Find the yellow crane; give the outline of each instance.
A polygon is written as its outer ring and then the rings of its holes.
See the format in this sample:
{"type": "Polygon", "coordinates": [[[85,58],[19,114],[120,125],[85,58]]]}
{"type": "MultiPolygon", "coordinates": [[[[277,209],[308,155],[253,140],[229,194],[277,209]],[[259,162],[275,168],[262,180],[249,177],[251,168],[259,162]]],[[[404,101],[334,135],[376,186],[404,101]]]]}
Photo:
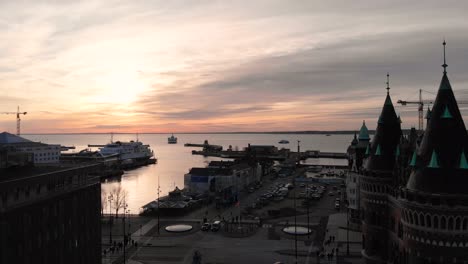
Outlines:
{"type": "MultiPolygon", "coordinates": [[[[423,122],[424,116],[423,118],[424,107],[425,103],[427,105],[433,104],[435,102],[432,100],[423,100],[422,97],[422,93],[423,91],[429,93],[431,93],[420,89],[419,90],[419,99],[418,101],[414,101],[398,100],[397,103],[402,105],[403,106],[410,105],[408,104],[413,104],[418,105],[418,128],[421,133],[424,128],[423,122]]],[[[457,101],[458,104],[468,104],[468,102],[466,101],[457,101]]]]}
{"type": "Polygon", "coordinates": [[[25,115],[28,113],[26,112],[20,112],[19,106],[18,105],[17,112],[0,112],[2,114],[9,114],[16,115],[17,125],[17,135],[20,136],[20,124],[21,120],[20,115],[25,115]]]}

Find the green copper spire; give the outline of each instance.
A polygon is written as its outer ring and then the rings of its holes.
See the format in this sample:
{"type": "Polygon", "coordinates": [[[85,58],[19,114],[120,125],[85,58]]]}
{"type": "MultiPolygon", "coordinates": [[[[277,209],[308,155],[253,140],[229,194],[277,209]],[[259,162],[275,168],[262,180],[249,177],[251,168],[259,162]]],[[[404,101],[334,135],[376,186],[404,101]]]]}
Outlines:
{"type": "Polygon", "coordinates": [[[412,166],[416,166],[417,157],[416,150],[413,152],[413,155],[411,161],[409,165],[412,166]]]}
{"type": "Polygon", "coordinates": [[[366,126],[365,122],[364,120],[358,136],[359,141],[363,140],[366,141],[370,140],[368,129],[366,126]]]}
{"type": "Polygon", "coordinates": [[[438,157],[438,156],[435,151],[436,150],[433,150],[430,162],[428,167],[431,168],[439,168],[438,157]]]}
{"type": "Polygon", "coordinates": [[[453,117],[450,112],[447,106],[446,105],[443,113],[443,114],[441,118],[447,119],[449,118],[453,118],[453,117]]]}
{"type": "Polygon", "coordinates": [[[459,168],[462,169],[468,169],[468,163],[463,149],[461,155],[460,159],[460,163],[459,168]]]}
{"type": "Polygon", "coordinates": [[[378,120],[378,124],[383,124],[384,123],[382,119],[382,116],[380,115],[378,120]]]}
{"type": "Polygon", "coordinates": [[[375,154],[376,156],[380,156],[381,155],[381,151],[380,144],[378,144],[376,150],[375,154]]]}
{"type": "Polygon", "coordinates": [[[370,153],[370,150],[369,145],[371,144],[368,144],[366,150],[365,154],[367,157],[370,153]]]}

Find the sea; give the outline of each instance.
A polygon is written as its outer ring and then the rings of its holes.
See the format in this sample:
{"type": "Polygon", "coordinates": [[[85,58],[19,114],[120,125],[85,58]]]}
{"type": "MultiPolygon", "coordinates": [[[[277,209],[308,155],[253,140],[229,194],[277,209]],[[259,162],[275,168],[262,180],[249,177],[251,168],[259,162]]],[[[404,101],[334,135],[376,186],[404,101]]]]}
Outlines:
{"type": "MultiPolygon", "coordinates": [[[[103,196],[109,193],[114,188],[120,186],[127,191],[127,203],[131,214],[138,214],[144,205],[156,199],[158,186],[160,186],[160,196],[166,195],[176,187],[184,188],[184,175],[193,167],[205,167],[211,160],[221,160],[221,158],[205,157],[198,155],[192,155],[191,151],[198,148],[184,147],[184,143],[203,143],[206,139],[210,144],[221,145],[225,150],[231,145],[233,149],[241,150],[249,145],[274,145],[280,148],[288,148],[296,152],[299,140],[300,151],[311,150],[318,150],[326,152],[345,152],[353,138],[352,134],[334,134],[329,136],[320,134],[175,134],[178,139],[178,144],[167,144],[167,138],[171,135],[163,134],[113,134],[113,141],[123,141],[138,140],[151,146],[158,163],[131,170],[125,172],[121,179],[109,180],[101,183],[103,196]],[[290,144],[277,144],[282,139],[289,140],[290,144]]],[[[105,144],[111,142],[111,134],[30,134],[22,136],[28,139],[49,144],[60,144],[64,146],[74,146],[76,152],[88,148],[88,144],[105,144]]],[[[303,163],[322,165],[346,165],[348,161],[341,159],[308,159],[303,163]]]]}

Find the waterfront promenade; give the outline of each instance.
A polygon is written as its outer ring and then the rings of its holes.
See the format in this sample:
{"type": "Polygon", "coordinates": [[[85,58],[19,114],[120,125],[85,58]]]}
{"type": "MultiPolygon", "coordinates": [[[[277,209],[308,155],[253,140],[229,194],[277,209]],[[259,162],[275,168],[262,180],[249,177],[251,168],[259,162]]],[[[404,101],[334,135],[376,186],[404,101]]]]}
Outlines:
{"type": "MultiPolygon", "coordinates": [[[[135,216],[127,218],[125,229],[129,229],[134,243],[127,247],[126,254],[127,263],[192,263],[194,252],[199,251],[202,257],[202,263],[261,263],[270,264],[279,261],[286,263],[295,263],[295,245],[294,236],[286,234],[281,230],[286,226],[291,226],[294,222],[294,215],[277,218],[271,218],[267,216],[267,211],[272,209],[287,208],[293,208],[293,190],[288,198],[278,203],[272,203],[254,212],[261,217],[262,221],[261,225],[251,224],[257,221],[244,221],[243,225],[245,232],[234,234],[223,228],[219,232],[201,231],[200,227],[205,216],[210,222],[223,219],[229,222],[239,214],[240,207],[234,206],[223,209],[217,209],[212,205],[196,210],[183,217],[161,217],[159,233],[158,232],[158,220],[154,217],[143,217],[135,216]],[[172,224],[188,224],[194,226],[191,231],[184,233],[168,233],[163,228],[172,224]]],[[[346,214],[333,208],[335,197],[327,194],[321,200],[316,202],[310,207],[309,225],[313,232],[308,236],[298,236],[297,253],[299,263],[344,263],[345,259],[349,263],[360,263],[359,253],[361,246],[358,241],[352,242],[350,248],[352,252],[351,257],[346,257],[346,237],[342,235],[346,227],[346,214]],[[335,241],[327,244],[323,243],[331,236],[335,236],[335,241]],[[324,256],[318,257],[317,252],[323,247],[324,256]],[[332,251],[336,253],[328,260],[326,254],[332,251]],[[339,248],[337,256],[335,249],[339,248]]],[[[240,197],[240,204],[241,208],[254,201],[258,194],[275,184],[290,182],[291,178],[266,180],[262,188],[254,193],[243,193],[240,197]]],[[[103,254],[103,263],[123,263],[123,249],[116,252],[103,254]]],[[[308,223],[305,208],[299,206],[302,200],[297,199],[298,212],[297,225],[307,227],[308,223]]],[[[113,239],[117,241],[123,241],[122,220],[117,220],[113,228],[113,239]]],[[[103,223],[102,234],[103,251],[109,248],[109,226],[103,223]]],[[[360,237],[353,232],[352,238],[360,237]]],[[[301,188],[296,186],[298,193],[301,188]]],[[[239,224],[234,223],[234,227],[239,224]]]]}

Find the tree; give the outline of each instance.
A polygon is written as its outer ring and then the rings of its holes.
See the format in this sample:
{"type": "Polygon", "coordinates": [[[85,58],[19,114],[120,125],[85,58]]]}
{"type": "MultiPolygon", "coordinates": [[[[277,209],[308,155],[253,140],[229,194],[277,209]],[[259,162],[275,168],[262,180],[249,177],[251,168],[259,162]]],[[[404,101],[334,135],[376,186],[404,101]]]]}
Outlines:
{"type": "Polygon", "coordinates": [[[101,191],[101,215],[104,216],[105,209],[107,209],[108,200],[106,199],[108,199],[107,192],[103,191],[101,191]]]}
{"type": "Polygon", "coordinates": [[[126,201],[128,194],[128,192],[119,185],[119,186],[112,189],[111,194],[113,198],[112,203],[115,210],[115,213],[117,219],[118,217],[118,213],[120,209],[125,207],[126,201]]]}

